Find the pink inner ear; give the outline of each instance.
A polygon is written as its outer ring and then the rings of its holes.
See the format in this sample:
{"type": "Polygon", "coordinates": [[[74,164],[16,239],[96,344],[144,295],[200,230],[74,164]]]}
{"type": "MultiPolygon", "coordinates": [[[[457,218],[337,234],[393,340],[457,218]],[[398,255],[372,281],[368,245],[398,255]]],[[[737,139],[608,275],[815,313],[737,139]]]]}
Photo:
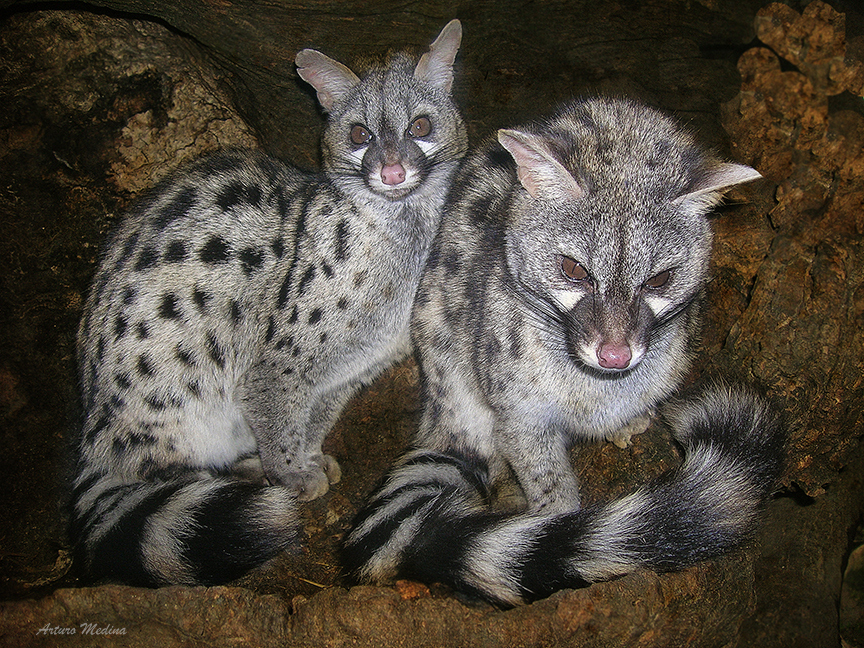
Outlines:
{"type": "Polygon", "coordinates": [[[540,192],[532,174],[524,167],[519,166],[517,169],[517,176],[519,181],[532,198],[538,199],[540,196],[538,195],[540,192]]]}
{"type": "Polygon", "coordinates": [[[673,203],[680,203],[705,196],[709,194],[716,194],[716,200],[720,200],[720,195],[732,187],[761,178],[761,174],[750,166],[734,163],[723,163],[718,165],[702,178],[697,185],[691,187],[689,191],[675,199],[673,203]]]}
{"type": "Polygon", "coordinates": [[[319,102],[326,111],[330,111],[337,100],[359,82],[359,78],[347,67],[315,50],[305,49],[295,54],[295,61],[298,75],[316,89],[319,102]]]}
{"type": "Polygon", "coordinates": [[[498,141],[511,155],[517,164],[517,174],[519,181],[532,198],[552,201],[577,199],[583,196],[585,192],[571,175],[546,149],[543,140],[529,134],[502,129],[498,131],[498,141]]]}

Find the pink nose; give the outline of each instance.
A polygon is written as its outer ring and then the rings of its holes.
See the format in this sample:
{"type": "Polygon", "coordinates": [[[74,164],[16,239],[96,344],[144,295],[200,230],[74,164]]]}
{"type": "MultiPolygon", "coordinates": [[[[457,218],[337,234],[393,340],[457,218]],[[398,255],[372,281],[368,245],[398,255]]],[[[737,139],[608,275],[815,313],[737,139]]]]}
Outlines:
{"type": "Polygon", "coordinates": [[[600,366],[610,369],[626,369],[632,358],[630,347],[626,344],[603,343],[597,355],[600,366]]]}
{"type": "Polygon", "coordinates": [[[405,171],[401,164],[397,163],[395,164],[388,164],[384,166],[381,171],[381,179],[384,184],[389,185],[398,185],[405,181],[405,171]]]}

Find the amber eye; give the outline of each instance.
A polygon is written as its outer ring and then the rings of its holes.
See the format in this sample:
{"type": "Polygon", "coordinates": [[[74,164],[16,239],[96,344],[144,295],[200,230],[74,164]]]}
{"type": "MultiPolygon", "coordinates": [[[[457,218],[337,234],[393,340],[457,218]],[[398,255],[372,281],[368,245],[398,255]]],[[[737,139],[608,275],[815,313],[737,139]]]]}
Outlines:
{"type": "Polygon", "coordinates": [[[590,276],[583,266],[576,261],[568,257],[561,257],[561,269],[562,273],[567,280],[573,282],[581,282],[590,281],[590,276]]]}
{"type": "Polygon", "coordinates": [[[365,144],[371,141],[373,137],[372,135],[366,127],[358,124],[353,126],[350,132],[350,138],[353,143],[357,145],[365,144]]]}
{"type": "Polygon", "coordinates": [[[669,281],[671,274],[671,270],[666,270],[652,277],[643,283],[643,288],[654,289],[658,289],[664,286],[669,281]]]}
{"type": "Polygon", "coordinates": [[[431,130],[431,121],[426,117],[417,117],[411,124],[406,134],[411,138],[415,138],[424,137],[430,134],[431,130]]]}

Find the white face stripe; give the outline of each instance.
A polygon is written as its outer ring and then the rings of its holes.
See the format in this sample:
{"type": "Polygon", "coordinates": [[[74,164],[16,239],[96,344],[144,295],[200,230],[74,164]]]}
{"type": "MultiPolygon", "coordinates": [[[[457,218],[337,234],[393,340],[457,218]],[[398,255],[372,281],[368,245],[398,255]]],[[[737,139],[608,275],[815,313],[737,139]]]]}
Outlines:
{"type": "MultiPolygon", "coordinates": [[[[553,297],[563,310],[572,310],[589,292],[577,290],[556,289],[551,291],[553,297]]],[[[658,295],[653,295],[644,290],[642,299],[648,306],[656,318],[660,316],[673,305],[673,301],[658,295]]]]}
{"type": "Polygon", "coordinates": [[[643,301],[648,305],[655,317],[659,317],[662,313],[672,305],[671,301],[665,298],[658,296],[643,293],[643,301]]]}
{"type": "Polygon", "coordinates": [[[363,158],[365,154],[368,149],[368,145],[353,151],[348,155],[357,162],[357,168],[360,168],[362,165],[363,158]]]}
{"type": "Polygon", "coordinates": [[[418,139],[414,141],[416,145],[421,149],[426,156],[438,149],[438,143],[434,142],[425,141],[425,140],[418,139]]]}
{"type": "Polygon", "coordinates": [[[556,300],[557,304],[565,310],[572,310],[588,293],[582,290],[569,290],[557,289],[552,291],[552,297],[556,300]]]}

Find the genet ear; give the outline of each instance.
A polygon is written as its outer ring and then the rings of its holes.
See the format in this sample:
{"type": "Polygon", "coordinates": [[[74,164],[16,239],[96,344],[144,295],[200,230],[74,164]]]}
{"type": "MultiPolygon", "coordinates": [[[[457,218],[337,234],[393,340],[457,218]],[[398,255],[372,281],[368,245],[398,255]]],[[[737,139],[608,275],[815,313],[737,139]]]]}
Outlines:
{"type": "Polygon", "coordinates": [[[361,81],[349,68],[317,51],[310,49],[304,49],[296,54],[295,59],[298,75],[316,89],[318,100],[324,110],[329,112],[335,103],[361,81]]]}
{"type": "Polygon", "coordinates": [[[706,209],[713,207],[720,201],[724,193],[734,186],[762,178],[759,172],[748,166],[735,163],[717,163],[700,176],[696,182],[687,188],[686,192],[674,200],[673,204],[684,205],[689,204],[706,209]]]}
{"type": "Polygon", "coordinates": [[[551,201],[577,199],[585,195],[585,191],[563,165],[552,156],[543,140],[531,134],[513,130],[501,129],[498,133],[498,141],[513,157],[517,165],[517,175],[520,182],[525,189],[533,198],[551,201]]]}
{"type": "Polygon", "coordinates": [[[445,26],[430,47],[430,51],[423,55],[415,68],[414,75],[418,80],[424,81],[450,94],[453,81],[453,64],[461,43],[462,33],[461,24],[459,20],[454,19],[445,26]]]}

